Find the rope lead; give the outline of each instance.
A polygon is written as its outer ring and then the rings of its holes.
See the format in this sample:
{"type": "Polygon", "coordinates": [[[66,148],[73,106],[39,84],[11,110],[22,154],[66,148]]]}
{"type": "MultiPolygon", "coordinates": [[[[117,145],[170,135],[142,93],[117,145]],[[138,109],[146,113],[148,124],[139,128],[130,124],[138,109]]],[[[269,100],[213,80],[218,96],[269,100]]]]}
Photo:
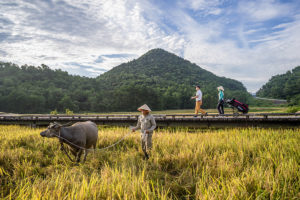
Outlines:
{"type": "Polygon", "coordinates": [[[98,149],[91,149],[93,148],[87,149],[85,148],[77,145],[64,138],[63,138],[58,135],[56,135],[57,138],[58,136],[58,138],[66,141],[70,144],[78,148],[85,150],[95,150],[99,151],[111,148],[112,147],[113,147],[122,141],[133,132],[128,132],[130,133],[125,134],[121,139],[111,145],[109,145],[109,146],[98,149]]]}

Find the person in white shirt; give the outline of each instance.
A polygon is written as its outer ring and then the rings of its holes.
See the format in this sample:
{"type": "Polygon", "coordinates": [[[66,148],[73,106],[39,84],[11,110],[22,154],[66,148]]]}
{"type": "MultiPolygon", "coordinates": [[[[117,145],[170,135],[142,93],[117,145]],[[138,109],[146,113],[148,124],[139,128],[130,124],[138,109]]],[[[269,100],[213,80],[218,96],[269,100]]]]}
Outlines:
{"type": "Polygon", "coordinates": [[[200,86],[197,85],[196,88],[196,96],[191,97],[191,99],[195,99],[196,100],[195,111],[195,116],[197,116],[199,111],[204,115],[207,115],[207,112],[201,108],[202,102],[202,93],[200,89],[200,86]]]}

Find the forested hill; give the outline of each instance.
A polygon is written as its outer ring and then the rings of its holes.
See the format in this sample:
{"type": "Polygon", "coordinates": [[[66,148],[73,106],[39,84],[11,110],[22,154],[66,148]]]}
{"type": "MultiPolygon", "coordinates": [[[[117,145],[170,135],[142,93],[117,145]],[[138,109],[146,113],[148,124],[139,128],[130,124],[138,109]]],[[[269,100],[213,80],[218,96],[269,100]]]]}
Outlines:
{"type": "Polygon", "coordinates": [[[62,111],[68,108],[77,111],[83,110],[84,111],[92,110],[94,105],[97,103],[95,99],[95,79],[88,78],[77,76],[72,76],[67,73],[60,70],[52,70],[44,64],[40,67],[28,66],[22,66],[21,68],[14,64],[10,63],[0,63],[0,112],[32,113],[48,113],[51,111],[56,109],[62,111]]]}
{"type": "Polygon", "coordinates": [[[120,65],[103,74],[97,78],[98,85],[112,91],[122,97],[122,101],[117,97],[112,99],[121,111],[130,105],[130,109],[134,109],[138,105],[144,102],[148,102],[155,109],[173,109],[178,108],[182,109],[187,108],[193,108],[194,102],[190,100],[190,96],[194,94],[195,90],[194,85],[200,85],[204,96],[204,107],[208,107],[212,108],[216,107],[217,101],[217,92],[216,87],[222,85],[225,89],[226,98],[234,97],[247,102],[249,95],[242,83],[235,80],[217,76],[210,72],[201,68],[195,64],[173,54],[161,49],[153,49],[137,59],[120,65]]]}
{"type": "Polygon", "coordinates": [[[287,99],[290,103],[292,105],[300,105],[300,66],[296,67],[291,71],[288,71],[284,74],[282,74],[274,76],[264,85],[262,87],[256,94],[259,97],[266,97],[270,98],[287,99]]]}
{"type": "Polygon", "coordinates": [[[136,60],[122,64],[105,73],[98,77],[98,80],[104,81],[107,86],[112,87],[121,86],[133,82],[149,86],[157,86],[161,88],[164,88],[179,84],[192,85],[199,84],[205,88],[212,86],[215,87],[221,85],[229,89],[234,90],[246,91],[246,90],[242,83],[235,80],[223,77],[219,77],[208,71],[184,59],[162,49],[153,49],[148,52],[136,60]]]}
{"type": "Polygon", "coordinates": [[[195,102],[190,100],[190,96],[195,92],[194,85],[199,84],[204,94],[204,107],[209,107],[214,108],[217,103],[217,86],[224,85],[226,98],[235,97],[242,101],[247,102],[250,95],[247,92],[244,86],[240,82],[222,77],[217,76],[184,59],[160,49],[153,49],[139,58],[130,62],[122,64],[103,74],[96,78],[90,78],[70,75],[66,72],[59,70],[52,70],[45,65],[38,67],[24,65],[20,67],[11,63],[0,63],[0,112],[31,113],[47,113],[56,109],[62,113],[67,108],[76,112],[97,112],[120,111],[132,111],[142,104],[146,103],[155,110],[192,108],[195,102]]]}

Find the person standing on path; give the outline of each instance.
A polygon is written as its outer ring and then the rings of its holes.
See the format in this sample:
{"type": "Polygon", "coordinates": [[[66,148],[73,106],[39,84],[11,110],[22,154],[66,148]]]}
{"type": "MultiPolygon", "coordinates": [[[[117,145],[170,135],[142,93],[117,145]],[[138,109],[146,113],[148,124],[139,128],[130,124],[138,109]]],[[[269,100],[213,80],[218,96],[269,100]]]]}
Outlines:
{"type": "Polygon", "coordinates": [[[223,86],[218,86],[220,87],[217,87],[218,92],[219,91],[218,95],[219,99],[217,107],[219,114],[224,114],[224,90],[223,86]]]}
{"type": "Polygon", "coordinates": [[[203,115],[207,115],[207,112],[201,108],[202,102],[202,93],[200,89],[200,87],[198,84],[196,87],[196,96],[191,97],[191,99],[195,99],[196,100],[195,109],[195,116],[193,117],[197,117],[199,110],[203,115]]]}
{"type": "Polygon", "coordinates": [[[152,148],[152,138],[153,132],[156,127],[156,123],[154,117],[150,114],[151,110],[146,104],[145,104],[137,109],[140,111],[141,111],[142,115],[139,116],[137,126],[132,128],[133,133],[134,132],[139,129],[141,129],[141,141],[142,149],[145,155],[145,158],[148,159],[152,148]]]}

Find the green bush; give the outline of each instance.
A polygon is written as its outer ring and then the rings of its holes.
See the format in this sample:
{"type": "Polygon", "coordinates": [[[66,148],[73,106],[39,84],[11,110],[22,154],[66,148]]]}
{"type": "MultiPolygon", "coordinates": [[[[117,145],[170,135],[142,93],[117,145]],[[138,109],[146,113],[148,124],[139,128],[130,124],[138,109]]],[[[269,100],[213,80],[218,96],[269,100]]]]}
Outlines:
{"type": "Polygon", "coordinates": [[[65,114],[69,115],[73,115],[74,114],[72,110],[71,112],[71,110],[67,108],[65,111],[65,114]]]}
{"type": "Polygon", "coordinates": [[[297,113],[295,112],[300,111],[300,107],[292,106],[290,107],[288,107],[287,112],[288,113],[297,113]]]}
{"type": "Polygon", "coordinates": [[[56,109],[52,111],[49,113],[52,115],[57,115],[58,113],[58,111],[56,109]]]}

